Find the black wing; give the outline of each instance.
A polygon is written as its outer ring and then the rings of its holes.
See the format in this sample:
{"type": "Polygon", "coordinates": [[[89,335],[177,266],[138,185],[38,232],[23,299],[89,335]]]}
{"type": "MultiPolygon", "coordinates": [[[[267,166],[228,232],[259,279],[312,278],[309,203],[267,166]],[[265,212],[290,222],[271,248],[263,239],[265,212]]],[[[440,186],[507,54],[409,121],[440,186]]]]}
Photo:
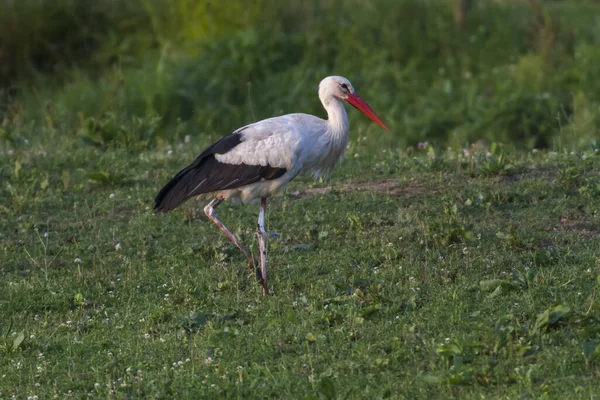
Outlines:
{"type": "Polygon", "coordinates": [[[219,162],[213,155],[218,154],[225,154],[241,143],[241,131],[237,131],[224,137],[202,152],[192,164],[182,170],[169,182],[165,185],[155,198],[155,211],[166,212],[175,208],[188,198],[201,194],[221,190],[232,189],[260,181],[277,179],[287,172],[286,168],[277,168],[269,166],[238,164],[228,164],[219,162]]]}

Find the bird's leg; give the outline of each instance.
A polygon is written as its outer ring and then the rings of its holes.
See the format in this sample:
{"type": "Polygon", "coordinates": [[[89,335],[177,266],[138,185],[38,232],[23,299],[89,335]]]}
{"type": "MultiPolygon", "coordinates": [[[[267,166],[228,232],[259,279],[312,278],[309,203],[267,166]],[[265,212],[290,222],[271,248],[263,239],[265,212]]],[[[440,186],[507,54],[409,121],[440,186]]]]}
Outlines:
{"type": "Polygon", "coordinates": [[[255,270],[257,263],[254,258],[249,251],[245,246],[218,218],[214,213],[214,209],[218,207],[224,200],[224,197],[219,197],[212,200],[209,204],[205,206],[204,211],[208,218],[218,226],[225,234],[242,252],[248,260],[249,266],[256,274],[259,281],[262,281],[258,270],[255,270]]]}
{"type": "Polygon", "coordinates": [[[265,230],[264,224],[266,208],[266,199],[264,196],[261,200],[260,210],[258,220],[257,233],[259,245],[261,268],[262,275],[263,295],[268,295],[267,278],[267,271],[266,248],[266,243],[267,233],[265,230]]]}

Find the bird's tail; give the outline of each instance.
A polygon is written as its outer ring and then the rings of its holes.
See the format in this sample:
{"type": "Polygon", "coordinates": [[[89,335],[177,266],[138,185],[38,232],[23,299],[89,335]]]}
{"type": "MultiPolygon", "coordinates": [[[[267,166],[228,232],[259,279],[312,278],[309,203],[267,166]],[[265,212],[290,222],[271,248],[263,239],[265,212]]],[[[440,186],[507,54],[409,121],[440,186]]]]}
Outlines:
{"type": "Polygon", "coordinates": [[[155,199],[155,203],[154,212],[167,212],[176,208],[188,198],[191,197],[186,194],[190,193],[190,183],[194,170],[188,167],[181,171],[161,189],[155,199]]]}

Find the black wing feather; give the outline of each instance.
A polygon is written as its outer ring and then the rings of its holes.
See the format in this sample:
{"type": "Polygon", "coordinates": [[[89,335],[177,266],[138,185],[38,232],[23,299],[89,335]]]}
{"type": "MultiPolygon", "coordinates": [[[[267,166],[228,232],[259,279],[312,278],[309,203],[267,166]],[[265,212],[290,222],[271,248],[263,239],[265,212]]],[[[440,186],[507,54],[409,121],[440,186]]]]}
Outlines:
{"type": "Polygon", "coordinates": [[[170,181],[166,184],[156,197],[155,202],[155,211],[164,212],[174,209],[187,199],[200,194],[221,190],[232,189],[260,181],[277,179],[287,172],[287,168],[277,168],[269,166],[238,164],[228,164],[219,162],[213,155],[218,154],[225,154],[241,143],[241,130],[224,137],[202,152],[192,164],[182,170],[170,181]]]}

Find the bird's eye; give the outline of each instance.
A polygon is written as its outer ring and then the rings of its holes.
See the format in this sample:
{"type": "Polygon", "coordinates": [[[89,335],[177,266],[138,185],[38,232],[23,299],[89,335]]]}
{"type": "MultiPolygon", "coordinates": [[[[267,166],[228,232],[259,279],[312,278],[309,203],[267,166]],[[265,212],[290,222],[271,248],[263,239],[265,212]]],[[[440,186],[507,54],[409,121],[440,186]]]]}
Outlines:
{"type": "Polygon", "coordinates": [[[347,84],[343,83],[339,85],[342,86],[340,87],[346,91],[348,91],[349,88],[348,88],[347,84]]]}

